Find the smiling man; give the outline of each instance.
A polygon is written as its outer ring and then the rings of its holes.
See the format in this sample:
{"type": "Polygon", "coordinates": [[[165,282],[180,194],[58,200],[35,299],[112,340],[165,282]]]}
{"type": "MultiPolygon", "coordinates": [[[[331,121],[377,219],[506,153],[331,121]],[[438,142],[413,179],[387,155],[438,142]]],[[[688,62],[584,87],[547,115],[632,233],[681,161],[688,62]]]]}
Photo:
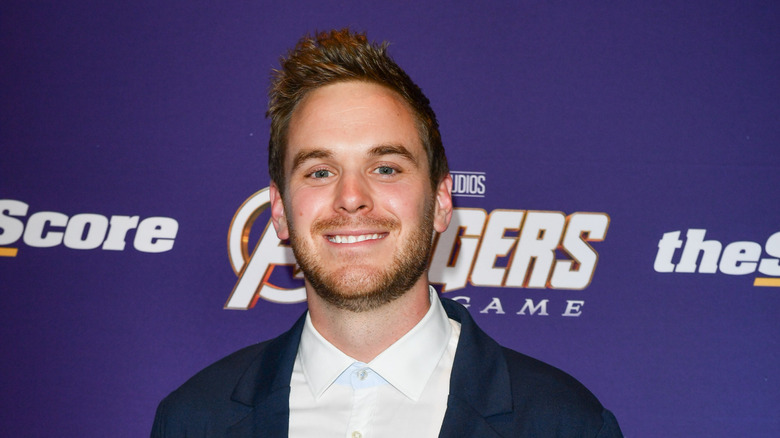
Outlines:
{"type": "Polygon", "coordinates": [[[241,350],[200,372],[159,404],[152,437],[548,437],[622,437],[615,419],[584,386],[561,371],[499,345],[478,328],[463,306],[439,297],[428,283],[426,272],[433,236],[446,230],[452,214],[451,181],[434,111],[423,93],[386,53],[386,45],[371,44],[364,35],[341,30],[302,39],[283,61],[272,82],[268,115],[271,119],[269,154],[271,216],[279,239],[289,239],[305,279],[308,310],[290,330],[279,337],[241,350]]]}

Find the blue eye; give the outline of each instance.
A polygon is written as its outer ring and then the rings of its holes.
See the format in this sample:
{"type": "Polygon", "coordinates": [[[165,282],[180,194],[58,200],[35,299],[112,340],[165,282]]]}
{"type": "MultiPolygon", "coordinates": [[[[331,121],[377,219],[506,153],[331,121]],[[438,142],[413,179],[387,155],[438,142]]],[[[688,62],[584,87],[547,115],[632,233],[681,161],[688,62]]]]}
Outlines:
{"type": "Polygon", "coordinates": [[[310,176],[314,178],[325,178],[329,177],[332,173],[328,170],[322,169],[321,170],[317,170],[313,172],[310,176]]]}
{"type": "Polygon", "coordinates": [[[381,166],[377,168],[375,172],[379,174],[386,175],[391,175],[396,173],[397,172],[394,168],[387,166],[381,166]]]}

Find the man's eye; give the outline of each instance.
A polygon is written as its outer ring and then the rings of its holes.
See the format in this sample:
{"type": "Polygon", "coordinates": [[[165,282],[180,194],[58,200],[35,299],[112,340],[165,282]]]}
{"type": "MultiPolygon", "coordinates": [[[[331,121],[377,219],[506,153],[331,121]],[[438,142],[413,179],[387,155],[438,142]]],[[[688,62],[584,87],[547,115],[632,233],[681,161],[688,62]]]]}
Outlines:
{"type": "Polygon", "coordinates": [[[379,166],[375,171],[376,173],[384,175],[391,175],[397,173],[396,169],[393,168],[388,166],[379,166]]]}
{"type": "Polygon", "coordinates": [[[323,169],[319,170],[316,170],[309,175],[313,178],[326,178],[330,176],[331,176],[331,172],[328,170],[323,169]]]}

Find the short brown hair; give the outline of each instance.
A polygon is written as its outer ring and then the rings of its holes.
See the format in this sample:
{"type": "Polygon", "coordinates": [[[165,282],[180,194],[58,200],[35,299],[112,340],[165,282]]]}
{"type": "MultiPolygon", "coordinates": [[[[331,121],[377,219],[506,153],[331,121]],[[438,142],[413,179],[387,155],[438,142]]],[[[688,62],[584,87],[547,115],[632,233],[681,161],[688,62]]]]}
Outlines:
{"type": "Polygon", "coordinates": [[[283,193],[285,188],[284,162],[288,128],[292,113],[298,104],[308,92],[329,84],[353,80],[373,82],[393,90],[404,100],[414,113],[420,139],[426,152],[429,164],[431,183],[434,189],[449,170],[439,131],[437,119],[428,99],[414,82],[387,54],[387,43],[377,44],[368,41],[365,34],[344,29],[317,33],[315,37],[305,36],[281,61],[281,69],[274,70],[269,93],[269,103],[266,115],[271,119],[268,166],[271,179],[283,193]]]}

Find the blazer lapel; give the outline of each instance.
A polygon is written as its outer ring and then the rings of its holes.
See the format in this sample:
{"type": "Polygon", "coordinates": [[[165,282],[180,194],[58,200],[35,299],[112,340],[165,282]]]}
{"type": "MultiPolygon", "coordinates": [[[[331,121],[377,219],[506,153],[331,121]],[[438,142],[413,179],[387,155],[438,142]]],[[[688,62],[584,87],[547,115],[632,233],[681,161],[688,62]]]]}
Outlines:
{"type": "Polygon", "coordinates": [[[502,417],[512,412],[513,403],[508,369],[501,347],[478,327],[464,307],[450,300],[442,298],[442,302],[449,317],[461,323],[461,329],[450,381],[450,392],[447,409],[440,434],[440,438],[457,437],[500,437],[492,425],[501,421],[502,417]]]}
{"type": "Polygon", "coordinates": [[[288,437],[290,380],[305,319],[305,313],[289,331],[271,341],[265,350],[250,366],[238,382],[231,397],[233,401],[252,407],[251,412],[228,429],[227,434],[228,438],[240,438],[259,437],[278,438],[288,437]]]}

